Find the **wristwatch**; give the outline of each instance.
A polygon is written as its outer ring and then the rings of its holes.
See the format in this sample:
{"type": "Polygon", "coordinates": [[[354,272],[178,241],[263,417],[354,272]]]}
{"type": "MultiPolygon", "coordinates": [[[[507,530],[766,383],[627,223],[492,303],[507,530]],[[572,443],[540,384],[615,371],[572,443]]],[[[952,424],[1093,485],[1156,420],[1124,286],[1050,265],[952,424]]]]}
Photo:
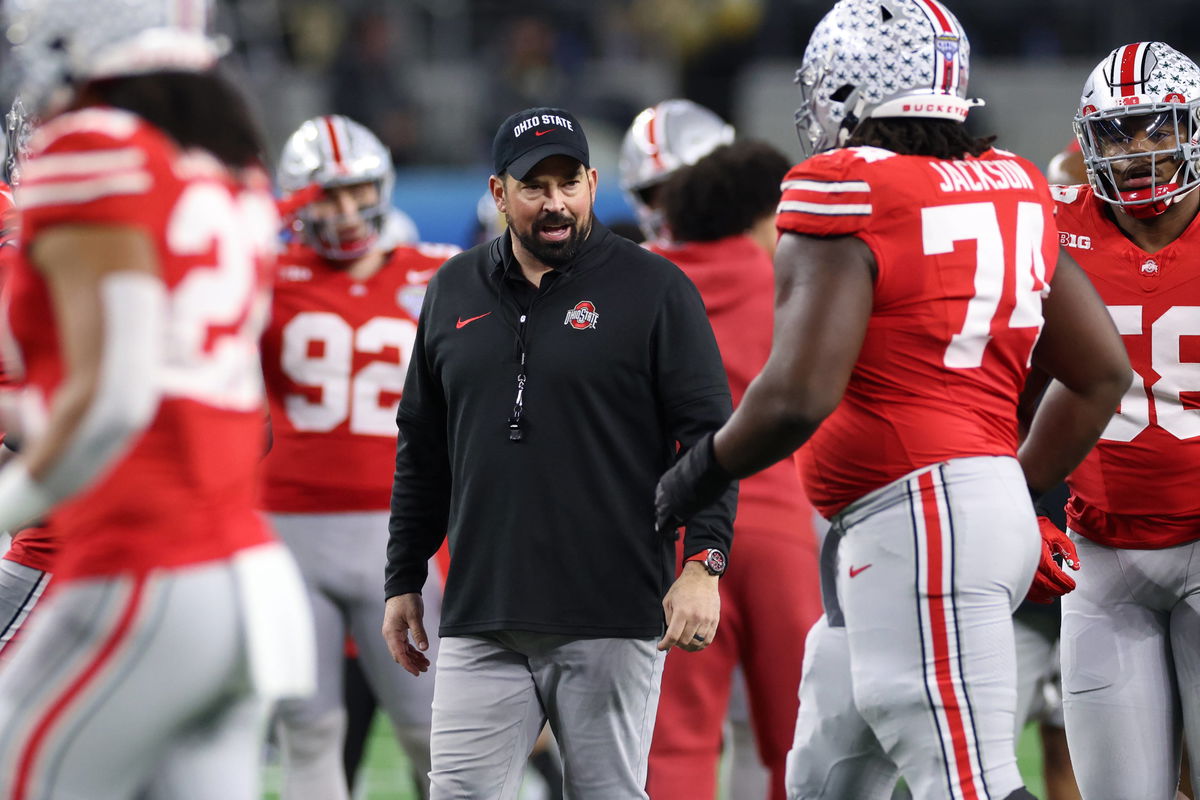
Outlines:
{"type": "Polygon", "coordinates": [[[725,572],[727,567],[727,557],[725,553],[720,550],[713,548],[699,551],[699,552],[685,559],[685,564],[688,562],[701,562],[710,575],[719,576],[725,572]]]}

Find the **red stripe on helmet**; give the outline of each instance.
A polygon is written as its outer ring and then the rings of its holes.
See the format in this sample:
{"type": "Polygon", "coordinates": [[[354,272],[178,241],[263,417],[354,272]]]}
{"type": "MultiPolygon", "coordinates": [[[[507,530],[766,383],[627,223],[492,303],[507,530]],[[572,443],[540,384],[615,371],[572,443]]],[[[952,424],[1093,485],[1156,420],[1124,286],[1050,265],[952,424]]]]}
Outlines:
{"type": "Polygon", "coordinates": [[[1135,71],[1138,59],[1137,54],[1141,43],[1127,45],[1121,54],[1120,73],[1119,81],[1122,96],[1130,96],[1135,94],[1134,86],[1137,81],[1135,71]]]}
{"type": "Polygon", "coordinates": [[[331,152],[334,162],[339,166],[343,166],[343,161],[340,144],[334,123],[333,117],[326,115],[323,119],[330,142],[331,152]]]}
{"type": "Polygon", "coordinates": [[[918,0],[930,10],[936,19],[943,33],[953,33],[954,31],[945,12],[935,0],[918,0]]]}
{"type": "MultiPolygon", "coordinates": [[[[928,17],[930,17],[939,33],[956,34],[945,11],[935,0],[916,0],[917,5],[924,8],[928,17]]],[[[942,57],[943,64],[940,82],[940,90],[945,92],[949,91],[953,83],[954,75],[954,60],[942,57]]],[[[938,56],[938,52],[935,47],[935,62],[938,56]]]]}
{"type": "Polygon", "coordinates": [[[647,141],[650,146],[650,155],[655,165],[660,168],[664,168],[661,156],[660,148],[657,141],[658,137],[657,126],[657,122],[659,115],[657,107],[650,115],[649,122],[647,126],[647,141]]]}

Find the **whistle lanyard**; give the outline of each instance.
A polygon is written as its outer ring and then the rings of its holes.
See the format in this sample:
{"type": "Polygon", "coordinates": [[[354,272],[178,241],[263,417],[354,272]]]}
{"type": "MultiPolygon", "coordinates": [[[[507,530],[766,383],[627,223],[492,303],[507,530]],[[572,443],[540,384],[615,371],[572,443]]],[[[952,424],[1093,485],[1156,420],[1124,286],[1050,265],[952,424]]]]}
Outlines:
{"type": "MultiPolygon", "coordinates": [[[[522,350],[520,356],[520,364],[516,380],[517,384],[516,396],[511,415],[508,421],[509,435],[509,440],[513,442],[521,442],[523,435],[521,428],[521,420],[523,412],[524,396],[524,390],[526,382],[525,368],[526,354],[522,343],[522,350]]],[[[525,320],[525,314],[520,319],[525,320]]]]}
{"type": "Polygon", "coordinates": [[[516,380],[516,393],[512,411],[508,420],[508,440],[515,443],[521,442],[523,437],[522,422],[524,407],[524,393],[527,381],[526,368],[527,359],[526,328],[532,308],[537,299],[535,294],[525,311],[519,315],[519,324],[517,330],[517,340],[519,351],[519,359],[516,380]]]}
{"type": "Polygon", "coordinates": [[[527,373],[528,351],[527,341],[529,320],[534,307],[542,296],[553,290],[561,279],[561,274],[552,271],[543,276],[541,287],[535,288],[529,285],[531,291],[527,293],[513,292],[512,297],[518,308],[518,324],[515,329],[519,357],[518,364],[515,397],[511,413],[507,421],[508,440],[516,444],[523,440],[525,431],[522,426],[524,414],[524,395],[528,380],[527,373]],[[523,297],[528,297],[528,302],[521,311],[523,297]]]}

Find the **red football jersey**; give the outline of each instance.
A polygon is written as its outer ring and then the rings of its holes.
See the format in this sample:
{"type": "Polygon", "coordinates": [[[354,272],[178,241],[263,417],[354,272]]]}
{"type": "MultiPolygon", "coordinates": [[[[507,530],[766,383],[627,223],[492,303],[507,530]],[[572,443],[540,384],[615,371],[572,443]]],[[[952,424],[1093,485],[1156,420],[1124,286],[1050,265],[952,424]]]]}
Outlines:
{"type": "Polygon", "coordinates": [[[1200,539],[1200,498],[1195,479],[1200,463],[1200,274],[1200,221],[1194,220],[1179,238],[1156,253],[1147,253],[1123,235],[1089,186],[1054,187],[1058,202],[1057,223],[1061,242],[1089,276],[1111,314],[1124,341],[1134,372],[1134,380],[1098,443],[1067,481],[1072,493],[1067,508],[1069,526],[1092,540],[1114,547],[1155,549],[1200,539]]]}
{"type": "MultiPolygon", "coordinates": [[[[773,265],[765,250],[747,236],[735,236],[715,241],[678,244],[655,244],[648,248],[676,263],[699,289],[720,350],[735,406],[739,404],[750,382],[761,370],[770,352],[773,331],[774,293],[773,265]]],[[[811,511],[792,463],[788,459],[740,482],[736,522],[740,525],[788,531],[810,531],[811,511]]]]}
{"type": "Polygon", "coordinates": [[[877,267],[873,308],[862,349],[841,403],[798,454],[808,498],[827,517],[867,493],[917,469],[955,457],[1016,454],[1016,405],[1043,322],[1041,305],[1051,280],[1057,252],[1053,207],[1045,179],[1030,162],[999,149],[958,161],[899,155],[876,148],[846,148],[815,156],[795,167],[785,179],[777,224],[779,232],[826,236],[856,235],[871,248],[877,267]]]}
{"type": "Polygon", "coordinates": [[[307,247],[291,246],[279,259],[271,322],[262,340],[263,368],[269,396],[274,442],[265,464],[264,507],[269,511],[319,513],[389,509],[397,433],[395,417],[428,281],[456,248],[444,244],[396,247],[382,268],[365,281],[356,281],[307,247]]]}
{"type": "Polygon", "coordinates": [[[87,489],[53,511],[50,524],[61,535],[62,549],[52,568],[59,580],[176,566],[220,558],[271,538],[257,508],[257,466],[262,450],[262,384],[256,348],[269,306],[269,274],[278,222],[266,175],[257,171],[236,178],[209,154],[180,150],[165,135],[133,114],[111,109],[94,108],[66,114],[46,124],[36,136],[17,199],[22,209],[22,257],[12,271],[9,322],[21,355],[25,393],[23,422],[36,438],[64,371],[46,282],[28,260],[28,247],[42,232],[64,223],[138,227],[151,236],[168,296],[166,347],[159,376],[163,399],[151,424],[122,456],[87,489]]]}
{"type": "MultiPolygon", "coordinates": [[[[51,526],[43,524],[20,531],[1,558],[43,571],[50,569],[58,547],[56,534],[51,526]]],[[[13,201],[11,188],[6,183],[0,183],[0,290],[0,306],[7,307],[11,290],[7,277],[20,259],[17,237],[17,214],[13,201]]],[[[13,377],[19,377],[22,371],[19,364],[19,358],[15,350],[6,346],[0,352],[0,401],[8,413],[14,413],[20,402],[21,384],[13,377]]],[[[0,441],[8,435],[4,433],[0,441]]]]}

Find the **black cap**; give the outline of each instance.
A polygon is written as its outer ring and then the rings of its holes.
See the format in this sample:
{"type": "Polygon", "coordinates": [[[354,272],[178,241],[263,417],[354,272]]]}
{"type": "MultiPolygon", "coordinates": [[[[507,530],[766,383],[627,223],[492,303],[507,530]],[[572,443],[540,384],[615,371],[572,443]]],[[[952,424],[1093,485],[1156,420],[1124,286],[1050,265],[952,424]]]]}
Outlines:
{"type": "Polygon", "coordinates": [[[543,159],[555,155],[565,155],[577,160],[585,167],[590,166],[588,144],[579,121],[567,110],[545,107],[537,107],[514,113],[500,125],[493,142],[494,174],[509,173],[519,180],[524,179],[532,168],[543,159]]]}

